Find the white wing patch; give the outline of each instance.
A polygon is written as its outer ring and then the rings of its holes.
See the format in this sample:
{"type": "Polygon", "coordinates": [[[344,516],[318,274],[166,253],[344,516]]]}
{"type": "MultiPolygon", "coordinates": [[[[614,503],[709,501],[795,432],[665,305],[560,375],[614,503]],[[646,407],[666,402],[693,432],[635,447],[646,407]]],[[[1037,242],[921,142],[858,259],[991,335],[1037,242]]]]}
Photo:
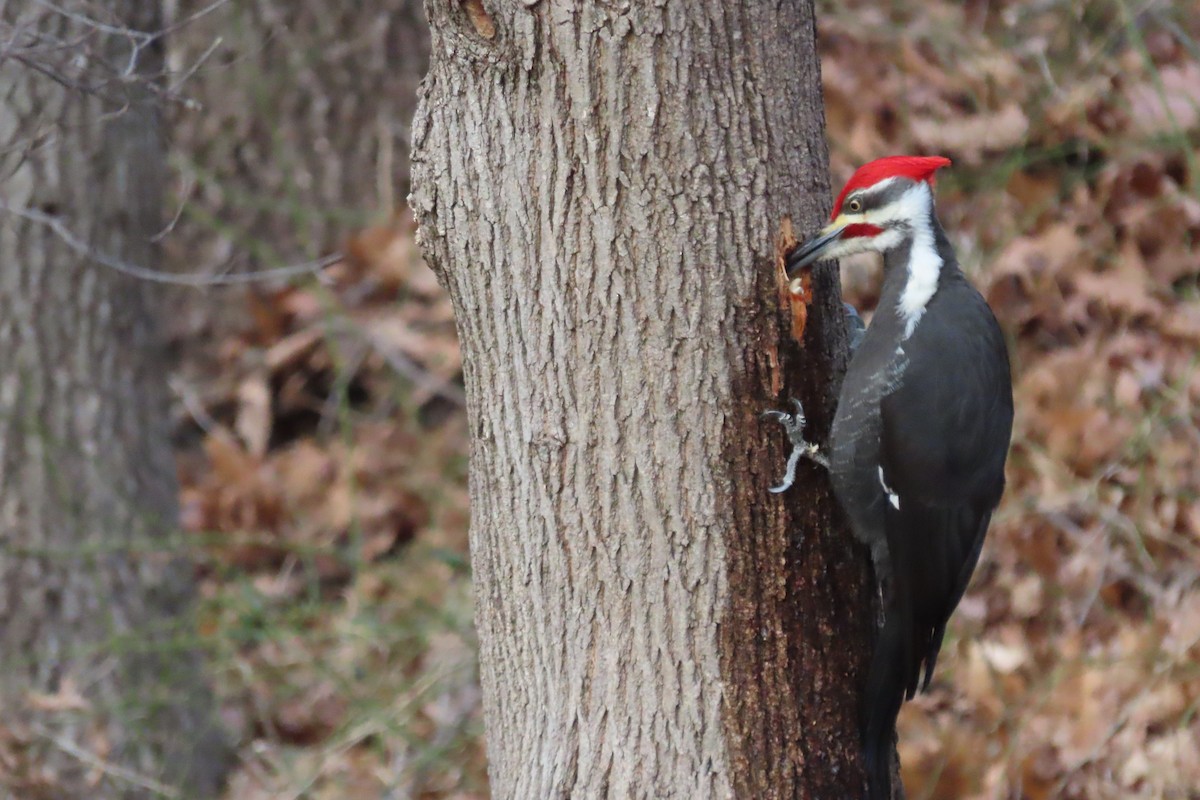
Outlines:
{"type": "Polygon", "coordinates": [[[882,466],[878,466],[878,478],[881,485],[888,497],[889,503],[898,511],[900,507],[900,497],[887,485],[882,466]]]}

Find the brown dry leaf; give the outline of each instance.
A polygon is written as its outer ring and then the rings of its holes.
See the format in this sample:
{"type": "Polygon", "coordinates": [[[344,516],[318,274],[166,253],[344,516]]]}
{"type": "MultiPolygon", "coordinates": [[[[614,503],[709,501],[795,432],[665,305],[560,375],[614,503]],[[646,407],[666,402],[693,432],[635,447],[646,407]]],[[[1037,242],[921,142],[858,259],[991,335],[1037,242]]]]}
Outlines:
{"type": "Polygon", "coordinates": [[[372,496],[359,504],[360,523],[363,533],[361,557],[366,561],[372,561],[395,552],[396,548],[412,539],[416,533],[429,519],[423,503],[419,498],[401,490],[395,498],[391,493],[372,496]]]}
{"type": "MultiPolygon", "coordinates": [[[[327,310],[325,301],[315,293],[308,290],[290,288],[277,295],[275,302],[278,308],[289,315],[293,327],[312,322],[321,318],[327,310]]],[[[277,335],[272,340],[278,339],[277,335]]]]}
{"type": "Polygon", "coordinates": [[[1113,91],[1111,77],[1100,75],[1079,81],[1054,94],[1043,107],[1048,125],[1062,138],[1075,137],[1083,141],[1101,141],[1105,138],[1102,130],[1093,122],[1093,118],[1111,96],[1113,91]]]}
{"type": "Polygon", "coordinates": [[[375,315],[361,322],[370,341],[384,353],[400,352],[420,364],[437,378],[448,381],[457,376],[462,367],[461,352],[455,339],[417,330],[397,315],[375,315]]]}
{"type": "Polygon", "coordinates": [[[973,703],[978,710],[984,713],[987,719],[993,722],[1002,718],[1006,707],[1000,683],[999,677],[986,656],[981,641],[974,641],[967,644],[960,655],[959,668],[956,672],[956,682],[964,697],[973,703]]]}
{"type": "MultiPolygon", "coordinates": [[[[1200,206],[1194,199],[1180,193],[1173,186],[1169,197],[1157,189],[1143,187],[1142,191],[1151,192],[1150,199],[1137,196],[1138,167],[1126,180],[1114,185],[1107,216],[1127,238],[1125,242],[1135,244],[1139,258],[1144,261],[1146,271],[1158,285],[1168,286],[1181,279],[1200,275],[1200,257],[1193,243],[1195,235],[1200,233],[1200,206]]],[[[1167,183],[1160,172],[1155,172],[1161,183],[1167,183]]]]}
{"type": "Polygon", "coordinates": [[[1193,540],[1200,541],[1200,504],[1188,504],[1183,516],[1184,520],[1187,524],[1187,533],[1193,540]]]}
{"type": "Polygon", "coordinates": [[[914,38],[906,37],[900,40],[898,58],[904,71],[917,78],[920,86],[926,87],[939,95],[956,91],[955,76],[947,75],[944,65],[936,63],[936,56],[914,38]]]}
{"type": "MultiPolygon", "coordinates": [[[[1103,273],[1081,272],[1076,274],[1073,279],[1081,301],[1093,300],[1099,302],[1108,311],[1124,315],[1128,318],[1145,317],[1153,318],[1162,314],[1163,306],[1151,293],[1144,273],[1138,270],[1124,268],[1119,271],[1103,273]]],[[[1067,307],[1078,307],[1073,303],[1069,303],[1067,307]]]]}
{"type": "Polygon", "coordinates": [[[443,292],[434,274],[423,261],[415,240],[415,224],[407,210],[387,223],[367,228],[349,239],[346,248],[350,264],[354,266],[357,280],[368,276],[382,286],[393,291],[405,289],[423,298],[440,296],[443,292]]]}
{"type": "MultiPolygon", "coordinates": [[[[419,249],[411,232],[405,231],[393,236],[373,266],[372,274],[386,286],[414,288],[413,277],[419,267],[425,266],[420,256],[419,249]]],[[[435,280],[428,294],[436,294],[439,289],[435,280]]],[[[426,268],[421,271],[424,276],[432,277],[432,272],[426,268]]]]}
{"type": "MultiPolygon", "coordinates": [[[[1005,190],[1022,208],[1031,209],[1050,207],[1057,199],[1061,191],[1061,176],[1052,172],[1034,173],[1023,171],[1015,171],[1011,176],[1005,190]]],[[[1074,237],[1073,226],[1061,225],[1058,227],[1067,227],[1074,237]]]]}
{"type": "Polygon", "coordinates": [[[1112,672],[1101,667],[1081,667],[1067,676],[1057,687],[1052,702],[1055,712],[1060,715],[1053,739],[1068,767],[1084,763],[1103,745],[1120,719],[1118,711],[1121,705],[1120,687],[1114,685],[1112,672]]]}
{"type": "Polygon", "coordinates": [[[205,439],[204,448],[212,468],[212,474],[218,483],[228,486],[244,485],[255,479],[259,466],[259,461],[250,458],[244,449],[228,431],[222,428],[217,428],[205,439]]]}
{"type": "Polygon", "coordinates": [[[275,540],[275,533],[286,521],[286,508],[277,478],[268,465],[248,453],[228,430],[216,427],[206,439],[204,445],[211,467],[211,473],[189,493],[189,530],[229,533],[217,542],[216,547],[223,561],[251,570],[278,564],[286,552],[275,540]]]}
{"type": "Polygon", "coordinates": [[[1180,686],[1172,683],[1165,683],[1144,689],[1132,697],[1123,710],[1127,716],[1127,726],[1147,730],[1161,730],[1180,718],[1187,711],[1190,701],[1180,686]]]}
{"type": "Polygon", "coordinates": [[[1127,789],[1133,789],[1140,783],[1146,780],[1152,773],[1152,767],[1149,759],[1144,749],[1140,748],[1132,753],[1121,766],[1118,773],[1118,779],[1123,787],[1127,789]]]}
{"type": "Polygon", "coordinates": [[[317,512],[320,520],[319,527],[326,531],[339,534],[349,529],[354,521],[357,513],[358,489],[352,482],[341,478],[327,487],[317,512]]]}
{"type": "Polygon", "coordinates": [[[1012,102],[997,111],[944,119],[925,117],[914,119],[911,126],[912,135],[922,148],[931,151],[950,151],[956,153],[968,164],[980,163],[985,153],[1001,151],[1013,148],[1023,142],[1028,135],[1029,121],[1018,103],[1012,102]]]}
{"type": "Polygon", "coordinates": [[[306,746],[325,740],[335,731],[345,717],[347,710],[346,698],[329,682],[323,682],[309,691],[278,703],[273,710],[272,720],[281,740],[290,744],[306,746]]]}
{"type": "Polygon", "coordinates": [[[924,708],[918,710],[914,702],[903,707],[899,725],[901,732],[898,743],[903,781],[908,796],[943,799],[968,797],[977,780],[977,759],[968,756],[969,751],[986,746],[986,741],[970,732],[952,737],[946,735],[947,714],[931,713],[924,708]]]}
{"type": "Polygon", "coordinates": [[[1184,797],[1194,793],[1200,784],[1200,732],[1193,723],[1193,728],[1180,727],[1163,735],[1152,738],[1145,750],[1154,766],[1154,775],[1152,782],[1161,797],[1184,797]]]}
{"type": "Polygon", "coordinates": [[[1163,316],[1163,321],[1159,325],[1159,329],[1167,336],[1184,339],[1193,344],[1200,343],[1200,303],[1191,302],[1176,306],[1163,316]]]}
{"type": "Polygon", "coordinates": [[[110,777],[108,770],[103,768],[111,757],[113,748],[109,728],[97,721],[90,726],[86,740],[80,743],[98,760],[91,765],[86,778],[87,783],[93,787],[99,786],[102,781],[110,777]]]}
{"type": "Polygon", "coordinates": [[[1049,744],[1043,744],[1028,754],[1021,764],[1021,780],[1022,800],[1054,800],[1059,778],[1065,769],[1057,749],[1049,744]]]}
{"type": "Polygon", "coordinates": [[[1115,460],[1124,449],[1133,429],[1129,419],[1115,417],[1103,408],[1072,405],[1045,410],[1043,420],[1047,429],[1045,435],[1048,449],[1058,457],[1060,463],[1072,465],[1080,475],[1092,474],[1099,465],[1115,460]]]}
{"type": "Polygon", "coordinates": [[[853,154],[855,163],[863,163],[872,159],[876,153],[880,152],[886,148],[886,141],[878,132],[875,118],[866,114],[856,117],[849,127],[846,145],[849,152],[853,154]]]}
{"type": "Polygon", "coordinates": [[[302,504],[323,501],[330,486],[337,480],[339,473],[338,460],[330,450],[309,439],[303,439],[275,454],[274,463],[282,486],[293,503],[302,504]]]}
{"type": "Polygon", "coordinates": [[[235,430],[251,455],[261,459],[266,453],[271,434],[272,417],[271,396],[266,374],[257,372],[243,379],[239,386],[237,394],[238,410],[235,425],[235,430]]]}
{"type": "Polygon", "coordinates": [[[1113,398],[1121,405],[1132,410],[1140,408],[1142,393],[1142,384],[1137,375],[1132,370],[1123,370],[1117,377],[1113,391],[1113,398]]]}
{"type": "Polygon", "coordinates": [[[72,711],[89,711],[92,705],[80,692],[73,678],[67,677],[60,681],[58,691],[53,694],[47,694],[31,691],[26,694],[26,699],[30,707],[39,711],[55,712],[72,711]]]}
{"type": "MultiPolygon", "coordinates": [[[[288,306],[286,300],[299,292],[289,287],[280,291],[267,293],[253,292],[247,296],[247,311],[255,323],[252,329],[255,335],[251,343],[257,343],[276,340],[285,333],[290,323],[291,310],[288,306]]],[[[242,341],[230,342],[240,350],[246,344],[242,341]]]]}
{"type": "MultiPolygon", "coordinates": [[[[358,278],[362,272],[378,270],[392,272],[398,269],[404,271],[407,267],[407,262],[391,264],[381,270],[380,263],[389,260],[389,253],[394,243],[403,233],[393,221],[382,224],[369,226],[355,233],[347,239],[345,246],[345,253],[358,278]]],[[[404,275],[400,275],[401,283],[404,275]]]]}
{"type": "Polygon", "coordinates": [[[1041,577],[1037,573],[1032,573],[1023,577],[1011,588],[1011,609],[1017,616],[1027,619],[1035,617],[1042,612],[1044,605],[1044,583],[1041,577]]]}
{"type": "MultiPolygon", "coordinates": [[[[1174,605],[1168,617],[1168,632],[1162,643],[1163,650],[1172,656],[1180,663],[1194,663],[1200,660],[1200,591],[1194,590],[1183,595],[1174,605]]],[[[1193,505],[1192,512],[1197,513],[1197,507],[1193,505]]]]}
{"type": "Polygon", "coordinates": [[[322,333],[317,328],[306,328],[285,337],[271,345],[265,353],[264,362],[268,371],[272,376],[298,368],[313,352],[321,343],[323,339],[322,333]]]}
{"type": "Polygon", "coordinates": [[[1007,643],[995,640],[984,640],[979,643],[980,652],[987,665],[996,672],[1002,675],[1009,675],[1028,665],[1030,661],[1030,654],[1026,645],[1021,642],[1013,642],[1007,643]]]}
{"type": "Polygon", "coordinates": [[[1193,62],[1161,69],[1156,80],[1149,80],[1128,87],[1125,92],[1134,126],[1143,134],[1153,135],[1174,134],[1193,130],[1200,126],[1200,64],[1193,62]]]}
{"type": "Polygon", "coordinates": [[[989,270],[986,292],[989,301],[1006,320],[1023,325],[1034,319],[1046,319],[1060,325],[1062,320],[1060,276],[1076,269],[1084,251],[1084,244],[1071,223],[1056,223],[1034,236],[1020,237],[1011,242],[994,260],[989,270]]]}
{"type": "Polygon", "coordinates": [[[252,584],[257,592],[263,597],[269,599],[286,599],[298,596],[307,588],[305,577],[294,570],[284,570],[257,575],[252,579],[252,584]]]}
{"type": "Polygon", "coordinates": [[[967,59],[960,65],[956,76],[968,80],[977,95],[995,95],[999,90],[1020,91],[1023,87],[1024,76],[1017,60],[1013,58],[1011,53],[991,51],[980,51],[974,58],[967,59]]]}

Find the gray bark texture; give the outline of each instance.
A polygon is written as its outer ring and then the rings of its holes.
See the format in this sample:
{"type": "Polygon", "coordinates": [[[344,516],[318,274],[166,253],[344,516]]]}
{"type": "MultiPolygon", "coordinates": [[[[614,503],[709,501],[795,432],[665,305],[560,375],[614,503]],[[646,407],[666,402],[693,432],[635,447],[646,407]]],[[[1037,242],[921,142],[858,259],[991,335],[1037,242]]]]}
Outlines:
{"type": "Polygon", "coordinates": [[[616,2],[426,0],[433,52],[414,126],[413,205],[425,254],[452,294],[462,343],[471,433],[472,553],[492,790],[496,798],[848,798],[862,795],[856,706],[874,621],[867,553],[852,541],[821,472],[804,465],[798,487],[782,498],[768,493],[787,454],[780,431],[757,416],[794,395],[804,400],[818,442],[827,432],[847,349],[836,270],[817,270],[804,347],[792,343],[778,298],[775,236],[786,216],[803,232],[817,227],[829,200],[813,8],[804,0],[772,4],[723,0],[616,2]]]}
{"type": "Polygon", "coordinates": [[[157,81],[162,71],[161,42],[141,32],[162,30],[158,4],[137,0],[67,1],[56,4],[0,4],[6,51],[0,55],[0,382],[0,796],[19,798],[203,798],[218,793],[230,753],[216,723],[213,696],[203,682],[192,623],[192,575],[176,538],[176,482],[166,423],[165,372],[155,319],[160,309],[152,286],[87,257],[88,249],[115,263],[157,268],[158,249],[151,239],[164,228],[165,146],[157,81]]]}

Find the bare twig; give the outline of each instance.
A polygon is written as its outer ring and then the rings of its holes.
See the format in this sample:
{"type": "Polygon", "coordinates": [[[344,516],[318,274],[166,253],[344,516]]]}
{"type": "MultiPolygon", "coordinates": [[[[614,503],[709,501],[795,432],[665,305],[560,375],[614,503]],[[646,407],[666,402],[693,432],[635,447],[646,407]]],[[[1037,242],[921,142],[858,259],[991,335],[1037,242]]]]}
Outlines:
{"type": "Polygon", "coordinates": [[[343,259],[343,255],[337,252],[309,262],[250,272],[217,275],[197,273],[175,274],[151,269],[133,264],[92,247],[77,236],[57,217],[33,209],[12,207],[0,201],[0,210],[47,227],[62,241],[75,252],[100,264],[128,276],[161,284],[194,287],[198,288],[249,284],[269,280],[307,275],[318,275],[327,267],[343,259]]]}
{"type": "Polygon", "coordinates": [[[83,748],[74,742],[49,730],[40,724],[36,723],[30,727],[36,734],[50,742],[63,752],[88,766],[116,779],[152,792],[167,798],[182,798],[181,793],[176,789],[126,767],[106,761],[92,752],[83,748]]]}
{"type": "MultiPolygon", "coordinates": [[[[190,67],[181,71],[179,75],[173,79],[167,90],[169,94],[174,94],[185,83],[192,78],[195,74],[220,46],[224,43],[224,39],[218,35],[212,42],[196,59],[190,67]]],[[[189,101],[185,99],[184,102],[190,105],[198,105],[193,101],[189,101]]]]}
{"type": "Polygon", "coordinates": [[[180,20],[173,22],[162,29],[157,35],[162,36],[176,31],[186,26],[195,22],[203,17],[228,4],[231,0],[216,0],[205,7],[196,11],[180,20]]]}
{"type": "Polygon", "coordinates": [[[113,84],[121,86],[136,82],[165,99],[192,108],[197,106],[196,102],[180,94],[179,90],[224,42],[220,37],[191,65],[174,77],[162,72],[150,72],[138,68],[144,52],[166,35],[190,24],[228,4],[230,0],[217,0],[191,14],[160,29],[144,31],[105,22],[96,16],[65,8],[50,0],[34,0],[44,10],[40,17],[25,18],[17,26],[0,22],[0,37],[5,42],[0,48],[0,62],[12,60],[38,72],[67,88],[97,96],[113,84]],[[123,63],[115,63],[88,46],[94,34],[125,39],[128,43],[128,54],[123,63]],[[83,26],[85,32],[67,42],[37,27],[37,22],[53,15],[61,16],[83,26]]]}
{"type": "Polygon", "coordinates": [[[408,355],[376,334],[349,319],[343,319],[332,322],[329,328],[346,332],[357,337],[380,356],[397,374],[413,383],[422,391],[432,396],[438,396],[456,406],[466,408],[466,399],[463,390],[453,383],[433,374],[408,355]]]}
{"type": "Polygon", "coordinates": [[[159,243],[173,231],[182,217],[187,205],[188,199],[195,185],[195,181],[190,173],[183,176],[183,185],[179,191],[180,201],[170,221],[160,231],[150,238],[151,242],[159,243]]]}

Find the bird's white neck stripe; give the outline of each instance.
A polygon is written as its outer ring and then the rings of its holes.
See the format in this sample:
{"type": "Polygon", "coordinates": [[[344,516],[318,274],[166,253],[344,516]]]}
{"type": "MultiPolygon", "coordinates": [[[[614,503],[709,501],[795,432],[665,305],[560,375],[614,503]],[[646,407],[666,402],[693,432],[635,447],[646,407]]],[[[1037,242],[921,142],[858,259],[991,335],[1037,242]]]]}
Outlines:
{"type": "MultiPolygon", "coordinates": [[[[911,336],[924,313],[926,307],[936,292],[943,261],[937,250],[932,224],[932,191],[927,183],[921,182],[885,207],[872,214],[872,218],[887,221],[903,220],[908,223],[911,238],[905,283],[898,304],[898,312],[904,324],[904,340],[911,336]]],[[[903,240],[898,230],[890,229],[877,238],[889,240],[879,242],[881,250],[886,250],[901,244],[903,240]]]]}
{"type": "Polygon", "coordinates": [[[943,261],[937,251],[932,229],[927,216],[922,219],[914,220],[908,265],[909,273],[899,301],[899,312],[904,323],[904,339],[911,337],[928,304],[936,292],[943,261]]]}

